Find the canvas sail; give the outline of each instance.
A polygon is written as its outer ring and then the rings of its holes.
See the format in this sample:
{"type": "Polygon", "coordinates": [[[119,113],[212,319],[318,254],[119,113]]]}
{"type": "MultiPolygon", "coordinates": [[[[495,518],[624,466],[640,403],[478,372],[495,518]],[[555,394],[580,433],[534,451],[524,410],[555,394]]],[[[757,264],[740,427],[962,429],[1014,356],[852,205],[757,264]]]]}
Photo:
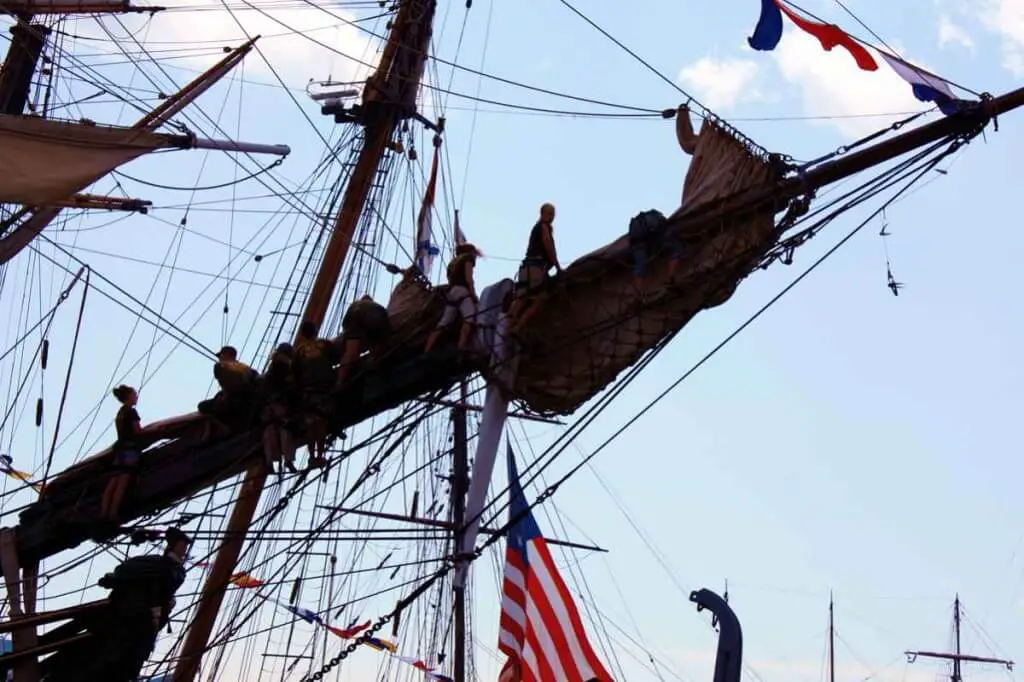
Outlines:
{"type": "MultiPolygon", "coordinates": [[[[631,250],[626,236],[573,262],[565,271],[560,284],[545,296],[545,303],[523,331],[528,344],[530,361],[520,364],[513,393],[537,411],[568,414],[595,395],[671,333],[681,329],[698,311],[723,304],[776,240],[771,207],[726,219],[695,234],[680,234],[689,247],[679,271],[679,285],[674,292],[669,286],[667,255],[653,255],[648,271],[648,303],[639,308],[633,282],[631,250]]],[[[673,214],[681,218],[707,204],[752,187],[770,185],[778,181],[779,175],[768,160],[709,118],[704,120],[682,192],[685,205],[673,214]]]]}
{"type": "Polygon", "coordinates": [[[0,115],[0,191],[0,202],[42,206],[67,199],[121,165],[156,149],[182,146],[182,138],[144,130],[51,120],[34,117],[0,115]]]}

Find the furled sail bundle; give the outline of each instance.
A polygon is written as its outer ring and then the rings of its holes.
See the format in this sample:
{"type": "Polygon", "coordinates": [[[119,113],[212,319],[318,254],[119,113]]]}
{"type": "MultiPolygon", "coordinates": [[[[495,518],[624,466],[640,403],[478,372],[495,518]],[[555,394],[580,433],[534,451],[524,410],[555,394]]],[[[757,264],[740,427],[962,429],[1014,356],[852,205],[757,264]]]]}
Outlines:
{"type": "Polygon", "coordinates": [[[641,304],[633,280],[633,256],[626,236],[573,262],[547,296],[544,305],[523,331],[529,360],[520,363],[514,394],[536,411],[569,414],[602,389],[668,335],[681,329],[698,311],[719,305],[729,299],[743,277],[753,269],[776,240],[772,206],[687,230],[684,219],[716,201],[754,187],[779,182],[781,170],[765,154],[755,150],[713,119],[704,119],[685,181],[682,207],[672,215],[674,225],[667,228],[682,241],[685,252],[672,287],[668,278],[668,252],[651,249],[646,278],[647,299],[641,304]]]}
{"type": "Polygon", "coordinates": [[[181,143],[173,136],[159,134],[146,130],[51,120],[36,117],[0,115],[0,136],[3,140],[0,150],[0,202],[42,206],[65,200],[118,167],[138,157],[161,148],[180,147],[181,143]]]}

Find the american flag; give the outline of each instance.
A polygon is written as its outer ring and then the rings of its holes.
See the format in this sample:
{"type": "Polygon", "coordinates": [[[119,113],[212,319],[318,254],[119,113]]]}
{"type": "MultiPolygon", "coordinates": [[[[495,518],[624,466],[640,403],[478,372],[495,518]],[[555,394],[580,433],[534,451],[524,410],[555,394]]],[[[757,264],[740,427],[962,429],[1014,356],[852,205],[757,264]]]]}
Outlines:
{"type": "Polygon", "coordinates": [[[611,678],[601,664],[588,640],[580,617],[567,587],[558,572],[548,547],[528,506],[520,484],[512,451],[509,445],[508,460],[511,502],[510,519],[519,519],[509,530],[504,571],[503,594],[498,648],[510,658],[502,673],[502,681],[514,677],[513,671],[517,672],[522,682],[611,682],[611,678]]]}

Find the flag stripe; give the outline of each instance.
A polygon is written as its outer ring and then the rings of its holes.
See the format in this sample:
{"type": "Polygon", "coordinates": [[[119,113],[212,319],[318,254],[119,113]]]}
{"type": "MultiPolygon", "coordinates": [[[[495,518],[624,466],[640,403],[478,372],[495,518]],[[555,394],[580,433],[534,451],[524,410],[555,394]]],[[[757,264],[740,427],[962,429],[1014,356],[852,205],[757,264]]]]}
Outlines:
{"type": "Polygon", "coordinates": [[[521,678],[518,682],[589,682],[596,679],[602,682],[611,682],[611,678],[601,663],[587,638],[580,614],[528,507],[518,479],[512,454],[509,448],[509,476],[512,501],[509,518],[518,519],[509,530],[502,588],[502,604],[499,626],[498,648],[512,661],[518,661],[521,678]]]}

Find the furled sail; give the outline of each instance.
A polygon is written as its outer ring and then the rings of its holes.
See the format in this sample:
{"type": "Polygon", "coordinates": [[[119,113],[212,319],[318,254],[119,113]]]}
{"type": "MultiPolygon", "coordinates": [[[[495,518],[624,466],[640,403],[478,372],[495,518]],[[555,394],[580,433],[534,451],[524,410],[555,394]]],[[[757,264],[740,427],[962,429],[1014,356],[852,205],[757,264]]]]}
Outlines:
{"type": "MultiPolygon", "coordinates": [[[[680,329],[700,310],[719,305],[725,301],[776,240],[771,207],[762,211],[724,219],[693,234],[677,234],[686,249],[673,288],[668,279],[668,254],[652,251],[646,278],[647,299],[641,304],[633,280],[633,261],[628,237],[624,237],[573,262],[548,294],[542,308],[522,332],[529,361],[520,363],[514,394],[536,411],[570,413],[598,392],[667,336],[680,329]]],[[[685,182],[683,206],[671,217],[682,218],[708,204],[752,187],[775,183],[780,179],[775,166],[711,119],[704,119],[685,182]]]]}
{"type": "Polygon", "coordinates": [[[0,192],[0,202],[42,206],[65,200],[124,163],[157,149],[183,146],[181,137],[154,133],[146,130],[51,120],[36,117],[0,115],[0,192]]]}

